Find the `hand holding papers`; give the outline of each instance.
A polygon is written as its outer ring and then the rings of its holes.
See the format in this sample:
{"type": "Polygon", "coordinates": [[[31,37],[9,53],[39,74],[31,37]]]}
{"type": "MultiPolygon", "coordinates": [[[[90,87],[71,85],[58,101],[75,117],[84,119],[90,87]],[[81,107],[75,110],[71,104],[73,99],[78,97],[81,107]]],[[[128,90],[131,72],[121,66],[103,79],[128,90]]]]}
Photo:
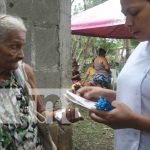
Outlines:
{"type": "Polygon", "coordinates": [[[74,103],[79,105],[85,108],[90,109],[95,108],[96,102],[91,101],[81,97],[73,93],[68,90],[67,90],[65,94],[64,95],[66,98],[74,103]]]}

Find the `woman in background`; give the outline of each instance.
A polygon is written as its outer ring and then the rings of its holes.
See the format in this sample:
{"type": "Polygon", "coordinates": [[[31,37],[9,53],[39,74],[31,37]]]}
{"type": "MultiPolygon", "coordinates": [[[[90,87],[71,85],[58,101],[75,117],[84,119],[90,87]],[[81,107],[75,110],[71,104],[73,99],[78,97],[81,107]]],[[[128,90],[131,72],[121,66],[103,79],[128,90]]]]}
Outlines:
{"type": "Polygon", "coordinates": [[[81,81],[80,72],[78,70],[78,64],[72,64],[72,83],[74,84],[82,82],[81,81]]]}
{"type": "Polygon", "coordinates": [[[84,81],[82,83],[83,86],[92,86],[93,84],[93,77],[95,73],[96,69],[95,71],[94,64],[95,57],[94,59],[93,57],[92,62],[88,68],[86,72],[86,75],[84,81]]]}
{"type": "Polygon", "coordinates": [[[97,56],[94,61],[94,67],[96,71],[93,78],[93,85],[107,88],[110,88],[111,82],[111,76],[110,67],[108,62],[105,56],[106,56],[106,50],[102,48],[99,48],[98,53],[97,51],[97,56]]]}

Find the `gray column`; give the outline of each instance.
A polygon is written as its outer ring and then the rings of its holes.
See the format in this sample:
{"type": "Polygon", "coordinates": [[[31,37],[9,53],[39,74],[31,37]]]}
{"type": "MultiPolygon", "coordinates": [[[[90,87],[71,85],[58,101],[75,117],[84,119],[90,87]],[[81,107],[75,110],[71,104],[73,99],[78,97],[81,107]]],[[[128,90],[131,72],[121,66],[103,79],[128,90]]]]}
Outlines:
{"type": "Polygon", "coordinates": [[[5,0],[0,0],[0,11],[1,15],[2,13],[6,13],[6,7],[5,0]]]}

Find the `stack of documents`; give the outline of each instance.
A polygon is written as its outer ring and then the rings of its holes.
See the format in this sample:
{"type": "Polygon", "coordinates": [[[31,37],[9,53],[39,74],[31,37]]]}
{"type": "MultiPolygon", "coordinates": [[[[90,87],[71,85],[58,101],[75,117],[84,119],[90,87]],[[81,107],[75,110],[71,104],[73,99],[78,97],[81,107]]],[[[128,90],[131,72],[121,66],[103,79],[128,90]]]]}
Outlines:
{"type": "Polygon", "coordinates": [[[67,90],[65,94],[64,95],[67,99],[68,100],[69,100],[76,104],[88,109],[96,108],[96,106],[95,108],[96,102],[91,101],[81,97],[75,94],[68,90],[67,90]]]}

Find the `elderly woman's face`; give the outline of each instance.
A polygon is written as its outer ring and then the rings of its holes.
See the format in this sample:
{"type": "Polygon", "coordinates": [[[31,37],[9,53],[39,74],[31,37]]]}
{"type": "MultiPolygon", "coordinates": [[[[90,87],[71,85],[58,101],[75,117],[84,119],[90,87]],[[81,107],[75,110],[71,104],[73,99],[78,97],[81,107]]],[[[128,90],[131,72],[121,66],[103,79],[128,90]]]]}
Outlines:
{"type": "Polygon", "coordinates": [[[126,17],[126,24],[131,32],[135,37],[137,39],[140,41],[150,40],[150,1],[146,0],[119,0],[121,1],[122,11],[126,17]]]}
{"type": "Polygon", "coordinates": [[[13,70],[17,69],[18,67],[18,61],[22,60],[24,56],[22,49],[25,43],[26,39],[26,33],[22,31],[18,31],[14,30],[15,31],[11,31],[4,40],[0,40],[0,69],[13,70]]]}

